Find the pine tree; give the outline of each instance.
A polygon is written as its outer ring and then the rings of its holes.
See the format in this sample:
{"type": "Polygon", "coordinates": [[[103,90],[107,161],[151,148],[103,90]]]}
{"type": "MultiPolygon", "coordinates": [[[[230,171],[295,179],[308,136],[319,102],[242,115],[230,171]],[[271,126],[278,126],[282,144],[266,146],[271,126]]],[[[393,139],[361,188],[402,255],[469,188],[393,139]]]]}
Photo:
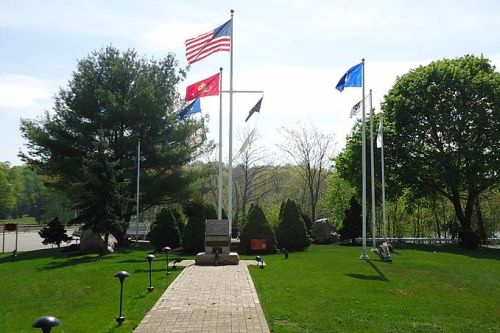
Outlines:
{"type": "Polygon", "coordinates": [[[58,217],[56,217],[48,223],[42,230],[38,232],[40,236],[44,240],[41,242],[45,245],[50,244],[56,244],[59,249],[62,242],[68,242],[73,239],[67,235],[63,224],[59,221],[58,217]]]}

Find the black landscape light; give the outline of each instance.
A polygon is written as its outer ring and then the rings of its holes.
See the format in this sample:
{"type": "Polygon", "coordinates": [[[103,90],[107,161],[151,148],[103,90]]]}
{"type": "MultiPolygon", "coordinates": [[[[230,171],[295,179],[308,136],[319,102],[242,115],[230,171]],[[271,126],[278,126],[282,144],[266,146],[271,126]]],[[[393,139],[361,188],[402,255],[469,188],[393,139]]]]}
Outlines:
{"type": "Polygon", "coordinates": [[[166,270],[167,270],[166,274],[170,274],[169,269],[169,260],[168,255],[171,250],[171,248],[167,246],[165,246],[164,248],[163,246],[162,253],[163,251],[166,255],[166,270]]]}
{"type": "Polygon", "coordinates": [[[155,256],[151,254],[148,255],[144,258],[147,259],[149,264],[149,284],[148,291],[151,292],[155,289],[154,288],[152,285],[151,272],[151,263],[155,258],[155,256]]]}
{"type": "Polygon", "coordinates": [[[263,259],[264,258],[259,257],[261,256],[256,256],[255,260],[256,260],[260,269],[264,269],[265,265],[265,263],[263,259]]]}
{"type": "Polygon", "coordinates": [[[289,253],[287,249],[283,247],[282,250],[281,250],[284,255],[284,259],[288,259],[289,255],[289,253]]]}
{"type": "Polygon", "coordinates": [[[114,278],[115,277],[119,278],[120,282],[120,302],[119,317],[116,317],[116,321],[119,325],[120,324],[125,320],[125,318],[122,314],[122,310],[123,290],[123,285],[125,278],[130,276],[130,274],[128,272],[124,271],[119,271],[114,274],[114,278]]]}
{"type": "Polygon", "coordinates": [[[56,318],[51,316],[43,316],[39,318],[32,324],[33,329],[34,328],[41,328],[43,332],[44,333],[49,333],[53,327],[60,325],[60,321],[56,318]]]}

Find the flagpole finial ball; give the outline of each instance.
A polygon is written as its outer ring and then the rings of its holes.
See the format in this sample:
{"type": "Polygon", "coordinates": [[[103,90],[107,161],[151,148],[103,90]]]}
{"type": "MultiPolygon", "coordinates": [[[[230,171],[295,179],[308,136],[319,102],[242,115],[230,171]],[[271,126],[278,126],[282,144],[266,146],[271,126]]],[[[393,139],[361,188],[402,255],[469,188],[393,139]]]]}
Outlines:
{"type": "Polygon", "coordinates": [[[234,9],[231,9],[230,12],[232,14],[234,14],[234,9]]]}
{"type": "Polygon", "coordinates": [[[220,69],[221,73],[223,70],[223,68],[221,66],[220,69]]]}
{"type": "Polygon", "coordinates": [[[365,58],[362,58],[362,62],[365,62],[365,58]]]}

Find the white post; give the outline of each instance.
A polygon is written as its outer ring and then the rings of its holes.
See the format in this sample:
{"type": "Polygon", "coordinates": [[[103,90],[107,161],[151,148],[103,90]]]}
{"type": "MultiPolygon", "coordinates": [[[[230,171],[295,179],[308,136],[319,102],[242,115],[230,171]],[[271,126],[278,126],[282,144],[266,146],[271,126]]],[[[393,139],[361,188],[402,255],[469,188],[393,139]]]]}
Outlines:
{"type": "Polygon", "coordinates": [[[387,227],[386,223],[385,190],[385,175],[384,154],[384,135],[383,122],[383,118],[382,116],[380,121],[381,129],[381,176],[382,198],[382,209],[383,229],[383,233],[384,241],[387,241],[387,227]]]}
{"type": "Polygon", "coordinates": [[[140,140],[138,141],[137,152],[137,177],[136,198],[136,245],[138,245],[139,233],[139,203],[140,175],[140,140]]]}
{"type": "Polygon", "coordinates": [[[223,178],[222,149],[222,75],[223,69],[221,66],[220,71],[220,78],[219,76],[220,82],[219,88],[220,94],[220,98],[219,121],[219,151],[218,172],[218,219],[221,220],[222,218],[222,196],[223,186],[222,182],[223,178]]]}
{"type": "Polygon", "coordinates": [[[231,9],[231,37],[230,60],[230,94],[229,107],[230,111],[229,116],[229,161],[228,165],[229,171],[228,178],[228,210],[227,214],[229,222],[229,234],[231,237],[232,223],[232,181],[233,183],[232,176],[232,123],[233,101],[233,61],[234,39],[233,33],[234,25],[234,20],[233,18],[234,14],[234,10],[231,9]]]}
{"type": "Polygon", "coordinates": [[[365,63],[365,59],[362,59],[362,253],[360,257],[362,259],[369,259],[366,249],[366,150],[365,119],[365,63]]]}
{"type": "Polygon", "coordinates": [[[370,151],[371,157],[370,163],[371,169],[371,204],[372,236],[372,251],[376,249],[376,228],[375,207],[375,187],[374,178],[375,180],[374,171],[374,144],[373,127],[373,123],[374,111],[372,103],[372,91],[370,88],[370,145],[371,153],[370,151]]]}

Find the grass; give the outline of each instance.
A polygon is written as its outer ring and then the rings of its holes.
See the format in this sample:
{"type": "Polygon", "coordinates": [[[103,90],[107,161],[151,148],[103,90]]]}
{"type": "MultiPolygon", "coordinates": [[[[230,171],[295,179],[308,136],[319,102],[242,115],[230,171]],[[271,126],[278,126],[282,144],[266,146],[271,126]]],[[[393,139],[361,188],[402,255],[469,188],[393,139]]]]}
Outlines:
{"type": "Polygon", "coordinates": [[[360,248],[334,245],[312,246],[306,252],[290,253],[289,260],[277,255],[264,257],[267,265],[264,271],[253,266],[250,270],[266,317],[272,332],[468,332],[500,332],[500,251],[491,249],[468,253],[456,249],[425,247],[395,250],[392,264],[377,260],[375,254],[370,254],[371,261],[359,260],[360,248]]]}
{"type": "Polygon", "coordinates": [[[37,223],[34,217],[26,216],[22,216],[22,217],[15,219],[8,219],[0,220],[0,224],[14,223],[21,224],[37,224],[37,223]]]}
{"type": "Polygon", "coordinates": [[[62,324],[56,332],[131,332],[138,324],[168,286],[180,272],[179,268],[170,275],[165,275],[165,258],[160,254],[152,264],[152,285],[156,288],[152,293],[146,292],[149,281],[148,263],[144,258],[148,249],[144,248],[134,248],[101,257],[97,255],[81,255],[69,257],[56,249],[43,250],[21,253],[14,262],[8,255],[0,255],[0,299],[2,304],[0,314],[0,332],[34,332],[31,326],[35,319],[43,315],[51,315],[60,319],[62,324]],[[119,280],[113,276],[116,271],[127,270],[131,276],[125,280],[123,310],[126,321],[119,327],[114,320],[119,311],[119,280]]]}

